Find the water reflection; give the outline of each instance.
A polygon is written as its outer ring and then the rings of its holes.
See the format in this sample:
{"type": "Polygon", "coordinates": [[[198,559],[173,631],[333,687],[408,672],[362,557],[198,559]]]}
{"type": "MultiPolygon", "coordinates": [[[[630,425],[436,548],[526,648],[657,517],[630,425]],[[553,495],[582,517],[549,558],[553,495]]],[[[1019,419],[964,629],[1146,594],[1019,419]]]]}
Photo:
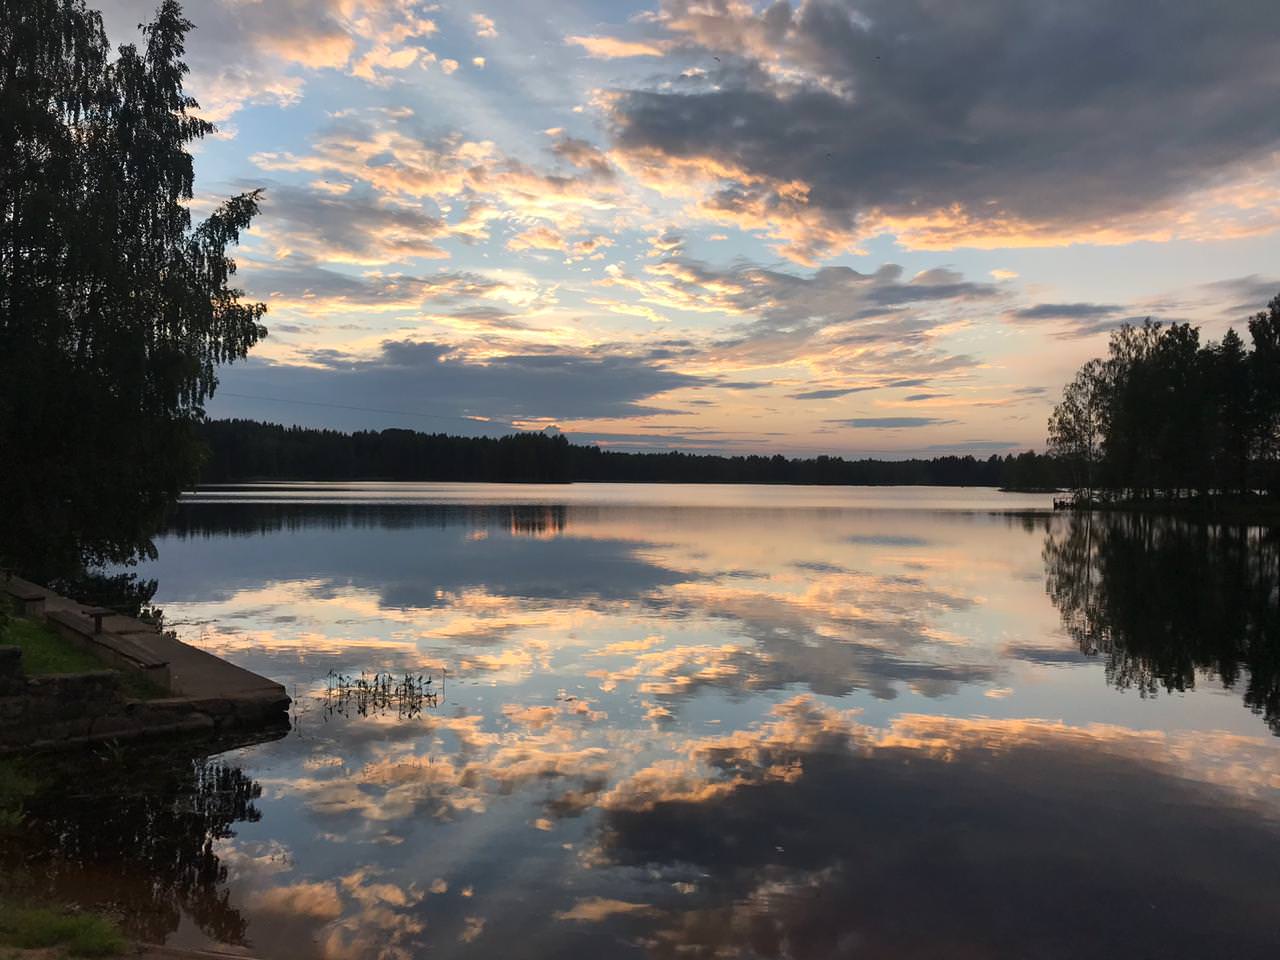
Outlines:
{"type": "Polygon", "coordinates": [[[1120,688],[1135,688],[1144,695],[1194,689],[1198,675],[1217,678],[1228,688],[1241,688],[1244,702],[1280,735],[1280,531],[1236,526],[1207,526],[1142,515],[1078,515],[1046,536],[1044,549],[1048,592],[1061,612],[1065,626],[1083,654],[1103,657],[1107,681],[1120,688]]]}
{"type": "MultiPolygon", "coordinates": [[[[252,644],[261,653],[327,603],[326,620],[379,622],[428,623],[422,611],[441,611],[429,620],[433,638],[510,650],[534,628],[600,631],[617,629],[619,618],[713,627],[715,644],[706,635],[629,658],[619,671],[597,662],[592,672],[611,684],[646,676],[651,694],[665,700],[688,698],[708,686],[740,694],[802,685],[834,697],[867,688],[878,698],[893,699],[904,686],[925,696],[946,696],[969,684],[995,684],[1002,672],[998,651],[960,642],[945,622],[975,611],[973,585],[953,560],[966,546],[986,546],[1023,518],[978,517],[942,537],[936,519],[927,515],[860,516],[854,533],[844,512],[832,510],[555,507],[540,505],[214,503],[187,505],[164,540],[165,602],[201,601],[221,642],[232,645],[236,620],[253,619],[252,644]],[[247,615],[273,610],[271,626],[247,615]],[[225,600],[225,612],[209,606],[209,599],[225,600]]],[[[439,656],[415,659],[427,638],[421,636],[414,652],[395,666],[410,669],[438,664],[439,656]]],[[[481,654],[469,663],[508,666],[498,654],[481,654]]],[[[967,562],[1008,567],[1000,557],[978,555],[967,562]]],[[[331,662],[333,670],[362,665],[331,662]]]]}
{"type": "Polygon", "coordinates": [[[1280,851],[1280,829],[1264,813],[1280,788],[1273,753],[1255,741],[1169,737],[1103,725],[1075,728],[1056,723],[901,716],[885,731],[863,725],[853,716],[800,697],[782,704],[755,730],[692,741],[680,757],[640,770],[606,794],[596,862],[644,869],[668,882],[645,902],[584,900],[573,920],[608,923],[633,935],[656,957],[894,957],[1263,956],[1272,948],[1280,910],[1275,863],[1280,851]],[[1264,765],[1251,770],[1224,763],[1243,752],[1264,765]]]}
{"type": "Polygon", "coordinates": [[[248,921],[229,896],[227,868],[216,852],[219,843],[234,836],[237,825],[258,822],[261,785],[238,767],[218,758],[217,752],[238,745],[226,741],[193,749],[179,745],[147,749],[116,750],[108,746],[73,758],[44,758],[37,767],[42,791],[25,805],[23,826],[0,837],[0,856],[8,895],[39,902],[76,903],[117,916],[130,935],[148,942],[163,942],[187,918],[207,937],[222,944],[244,944],[248,921]]]}
{"type": "Polygon", "coordinates": [[[207,599],[211,593],[226,596],[260,583],[308,579],[316,596],[330,595],[341,586],[357,586],[377,592],[382,605],[400,608],[439,607],[447,597],[478,588],[508,596],[554,600],[586,595],[609,599],[628,599],[676,578],[677,574],[634,555],[639,542],[629,537],[564,540],[565,508],[546,506],[203,504],[182,507],[162,542],[168,547],[164,596],[180,600],[207,599]],[[188,566],[184,557],[198,558],[188,566]]]}
{"type": "Polygon", "coordinates": [[[232,502],[214,500],[208,503],[188,502],[180,504],[169,524],[167,535],[180,538],[260,535],[312,527],[342,529],[350,527],[392,529],[463,526],[473,529],[504,529],[516,536],[548,537],[558,535],[564,530],[567,507],[563,505],[522,504],[490,505],[476,504],[232,502]]]}
{"type": "MultiPolygon", "coordinates": [[[[290,735],[216,760],[235,775],[168,771],[173,797],[225,779],[205,800],[136,805],[130,784],[153,778],[131,758],[98,802],[134,826],[98,857],[61,858],[59,891],[100,882],[111,860],[140,905],[135,923],[182,946],[240,943],[262,958],[562,957],[1270,956],[1280,912],[1280,744],[1221,682],[1242,686],[1275,726],[1268,639],[1275,636],[1275,542],[1259,535],[983,511],[956,492],[956,509],[908,509],[908,495],[848,492],[730,491],[713,507],[714,491],[643,491],[644,504],[607,490],[599,502],[474,502],[391,502],[395,490],[379,486],[376,502],[342,503],[340,492],[307,487],[304,502],[230,503],[230,494],[187,506],[160,545],[158,601],[185,638],[287,683],[297,706],[290,735]],[[1114,681],[1175,691],[1159,698],[1119,697],[1101,683],[1100,653],[1114,681]],[[189,807],[203,812],[226,789],[230,819],[185,819],[189,807]],[[176,822],[194,838],[183,855],[172,848],[176,822]]],[[[38,849],[59,850],[54,826],[22,848],[39,879],[38,849]]]]}

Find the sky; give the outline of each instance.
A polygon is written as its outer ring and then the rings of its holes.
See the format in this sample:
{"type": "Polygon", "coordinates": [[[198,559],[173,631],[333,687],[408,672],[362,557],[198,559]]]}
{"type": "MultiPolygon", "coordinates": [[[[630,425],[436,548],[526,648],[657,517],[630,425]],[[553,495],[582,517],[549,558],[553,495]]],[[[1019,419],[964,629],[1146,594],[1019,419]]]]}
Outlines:
{"type": "MultiPolygon", "coordinates": [[[[197,219],[228,195],[263,188],[262,212],[237,252],[239,286],[268,305],[268,335],[244,361],[225,368],[207,414],[347,429],[396,427],[475,435],[546,429],[611,448],[895,457],[1042,449],[1051,406],[1082,361],[1105,353],[1108,332],[1126,321],[1194,322],[1212,340],[1280,294],[1280,5],[1271,0],[969,0],[879,0],[572,2],[419,3],[412,0],[204,0],[187,4],[189,91],[219,132],[196,145],[197,219]]],[[[154,0],[102,0],[112,42],[135,42],[154,0]]]]}

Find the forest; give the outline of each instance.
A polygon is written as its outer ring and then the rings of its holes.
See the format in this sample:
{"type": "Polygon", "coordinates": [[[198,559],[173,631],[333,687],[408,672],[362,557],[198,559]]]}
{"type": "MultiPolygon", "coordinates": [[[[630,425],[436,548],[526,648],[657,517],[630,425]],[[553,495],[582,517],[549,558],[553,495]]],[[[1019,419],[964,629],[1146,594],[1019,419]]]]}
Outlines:
{"type": "Polygon", "coordinates": [[[871,459],[848,460],[840,457],[788,458],[781,455],[731,456],[677,452],[622,452],[571,443],[565,436],[522,432],[498,438],[453,436],[394,429],[348,433],[235,419],[206,421],[196,431],[209,451],[200,475],[202,484],[264,479],[537,482],[655,482],[993,486],[1014,489],[1049,489],[1059,487],[1067,476],[1055,458],[1031,452],[979,459],[969,455],[892,461],[871,459]]]}
{"type": "Polygon", "coordinates": [[[1108,357],[1088,361],[1067,386],[1049,421],[1049,451],[1063,467],[1080,503],[1227,499],[1242,500],[1280,492],[1280,294],[1247,321],[1249,344],[1231,328],[1220,340],[1201,344],[1199,329],[1186,323],[1126,325],[1111,334],[1108,357]]]}

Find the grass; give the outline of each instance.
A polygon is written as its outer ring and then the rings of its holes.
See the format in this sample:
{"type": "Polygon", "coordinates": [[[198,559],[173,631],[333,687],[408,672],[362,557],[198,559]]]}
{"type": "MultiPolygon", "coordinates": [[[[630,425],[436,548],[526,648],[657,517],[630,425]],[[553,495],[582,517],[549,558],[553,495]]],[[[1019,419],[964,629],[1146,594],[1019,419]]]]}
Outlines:
{"type": "MultiPolygon", "coordinates": [[[[92,653],[73,644],[44,623],[28,618],[10,616],[0,620],[0,645],[16,645],[23,649],[23,670],[29,676],[117,669],[92,653]]],[[[121,691],[125,696],[141,700],[145,700],[168,696],[168,693],[142,674],[132,670],[119,670],[121,691]]]]}
{"type": "Polygon", "coordinates": [[[106,917],[89,913],[74,913],[48,907],[34,907],[0,903],[0,945],[21,949],[61,948],[66,954],[75,957],[109,957],[121,955],[128,947],[128,943],[115,922],[106,917]]]}
{"type": "Polygon", "coordinates": [[[76,647],[45,624],[27,618],[11,617],[0,623],[0,645],[15,645],[22,648],[23,670],[30,676],[58,673],[72,673],[108,669],[104,663],[91,653],[76,647]]]}

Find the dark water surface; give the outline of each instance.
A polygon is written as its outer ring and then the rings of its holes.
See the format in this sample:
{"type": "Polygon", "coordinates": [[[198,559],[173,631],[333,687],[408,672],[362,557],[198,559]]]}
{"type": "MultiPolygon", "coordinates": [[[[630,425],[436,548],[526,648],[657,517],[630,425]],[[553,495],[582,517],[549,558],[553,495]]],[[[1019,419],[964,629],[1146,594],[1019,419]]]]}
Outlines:
{"type": "Polygon", "coordinates": [[[268,742],[159,756],[110,751],[49,789],[3,869],[23,872],[31,888],[122,911],[135,935],[182,945],[236,944],[261,957],[895,957],[1280,957],[1280,541],[1263,530],[1202,528],[1165,520],[1053,516],[1044,497],[943,489],[303,484],[215,489],[189,499],[160,545],[158,602],[184,639],[285,683],[296,698],[292,731],[268,742]],[[361,690],[358,679],[391,672],[390,685],[361,690]]]}

